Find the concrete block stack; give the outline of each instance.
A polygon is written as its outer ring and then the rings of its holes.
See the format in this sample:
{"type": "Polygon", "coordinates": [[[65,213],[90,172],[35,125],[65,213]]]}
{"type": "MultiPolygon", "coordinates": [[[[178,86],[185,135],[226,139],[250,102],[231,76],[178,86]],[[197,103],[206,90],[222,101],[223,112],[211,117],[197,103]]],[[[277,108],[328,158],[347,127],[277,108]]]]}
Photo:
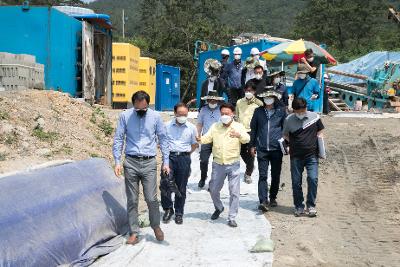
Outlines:
{"type": "Polygon", "coordinates": [[[44,89],[44,65],[36,63],[36,59],[33,55],[19,54],[15,54],[0,52],[0,91],[11,90],[36,89],[44,89]]]}

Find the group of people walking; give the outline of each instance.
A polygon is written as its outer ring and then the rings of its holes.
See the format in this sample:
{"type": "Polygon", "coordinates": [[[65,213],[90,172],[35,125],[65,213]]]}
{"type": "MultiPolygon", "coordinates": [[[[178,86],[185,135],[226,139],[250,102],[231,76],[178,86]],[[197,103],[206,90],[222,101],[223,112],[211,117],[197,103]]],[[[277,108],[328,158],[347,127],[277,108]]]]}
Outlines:
{"type": "Polygon", "coordinates": [[[266,63],[260,63],[258,50],[252,48],[253,65],[247,64],[243,71],[240,48],[235,48],[234,53],[235,61],[228,63],[229,54],[222,50],[223,62],[219,64],[212,62],[207,63],[208,78],[202,85],[202,106],[199,112],[196,125],[188,121],[188,107],[183,103],[176,104],[174,108],[175,117],[164,125],[160,114],[149,108],[150,98],[146,92],[138,91],[131,97],[134,108],[124,111],[120,116],[114,140],[113,151],[115,162],[115,172],[118,177],[124,172],[127,198],[127,207],[130,236],[127,243],[134,244],[138,242],[138,207],[139,181],[143,186],[143,194],[149,210],[149,219],[157,240],[164,241],[164,234],[160,227],[161,216],[157,197],[157,165],[156,158],[158,141],[163,156],[162,171],[164,179],[171,179],[177,189],[173,201],[171,197],[172,191],[164,187],[169,183],[161,183],[162,196],[161,203],[164,213],[162,219],[164,223],[168,223],[174,215],[175,224],[183,224],[186,189],[191,170],[191,154],[200,145],[200,177],[198,188],[204,188],[208,178],[209,158],[213,155],[211,175],[208,185],[208,189],[215,208],[210,218],[215,221],[225,209],[219,194],[228,177],[229,199],[228,226],[237,227],[236,218],[238,214],[240,195],[240,157],[244,161],[246,168],[243,181],[251,185],[255,159],[257,156],[259,176],[258,183],[259,210],[265,212],[278,205],[277,198],[280,182],[283,156],[289,150],[295,216],[316,216],[316,200],[318,180],[318,159],[319,155],[318,138],[321,138],[324,127],[318,114],[311,111],[312,107],[309,103],[318,97],[319,91],[309,75],[313,69],[305,64],[299,66],[297,74],[300,83],[293,88],[293,93],[288,93],[282,79],[286,75],[282,72],[268,73],[266,63]],[[302,172],[307,169],[308,192],[305,206],[302,188],[302,172]],[[228,92],[229,101],[225,103],[223,95],[228,92]],[[269,171],[271,175],[271,184],[270,189],[268,182],[269,171]],[[125,153],[125,162],[121,159],[125,153]]]}

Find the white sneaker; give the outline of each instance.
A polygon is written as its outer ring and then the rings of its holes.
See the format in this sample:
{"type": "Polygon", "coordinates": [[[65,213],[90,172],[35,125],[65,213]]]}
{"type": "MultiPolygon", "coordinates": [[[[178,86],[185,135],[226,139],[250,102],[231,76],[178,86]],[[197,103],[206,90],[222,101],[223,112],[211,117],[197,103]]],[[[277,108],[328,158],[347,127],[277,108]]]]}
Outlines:
{"type": "Polygon", "coordinates": [[[251,184],[252,183],[252,179],[250,175],[245,174],[244,177],[244,182],[248,184],[251,184]]]}
{"type": "Polygon", "coordinates": [[[317,215],[317,211],[315,207],[309,207],[307,210],[308,216],[311,217],[316,217],[317,215]]]}
{"type": "Polygon", "coordinates": [[[304,208],[295,208],[295,212],[294,213],[295,217],[300,217],[306,215],[305,210],[304,212],[304,208]]]}

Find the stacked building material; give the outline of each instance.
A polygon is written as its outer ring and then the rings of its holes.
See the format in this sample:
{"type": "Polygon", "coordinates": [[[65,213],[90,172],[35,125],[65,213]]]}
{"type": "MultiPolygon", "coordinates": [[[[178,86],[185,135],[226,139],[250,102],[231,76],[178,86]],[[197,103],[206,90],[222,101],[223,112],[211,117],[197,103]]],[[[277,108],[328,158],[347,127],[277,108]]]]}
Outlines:
{"type": "Polygon", "coordinates": [[[33,55],[19,54],[15,54],[0,52],[0,90],[21,90],[31,88],[40,89],[44,89],[44,65],[36,63],[36,59],[33,55]]]}

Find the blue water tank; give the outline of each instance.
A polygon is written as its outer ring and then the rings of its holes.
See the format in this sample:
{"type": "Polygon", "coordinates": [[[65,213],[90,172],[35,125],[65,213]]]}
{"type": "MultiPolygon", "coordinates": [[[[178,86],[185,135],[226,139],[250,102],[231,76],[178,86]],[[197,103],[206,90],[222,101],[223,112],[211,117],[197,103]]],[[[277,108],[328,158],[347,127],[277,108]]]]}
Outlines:
{"type": "Polygon", "coordinates": [[[156,64],[156,93],[155,110],[160,111],[173,110],[175,104],[180,103],[180,68],[161,64],[156,64]]]}

